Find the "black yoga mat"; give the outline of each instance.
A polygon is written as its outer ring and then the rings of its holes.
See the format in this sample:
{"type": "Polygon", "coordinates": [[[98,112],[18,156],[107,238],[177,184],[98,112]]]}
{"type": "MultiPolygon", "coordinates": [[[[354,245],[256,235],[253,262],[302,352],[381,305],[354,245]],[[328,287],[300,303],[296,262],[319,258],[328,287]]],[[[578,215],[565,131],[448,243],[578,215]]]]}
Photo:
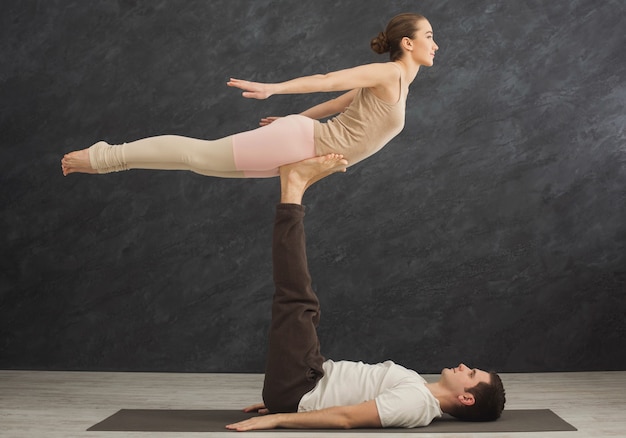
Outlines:
{"type": "MultiPolygon", "coordinates": [[[[226,431],[225,425],[241,421],[254,415],[235,410],[164,410],[123,409],[86,430],[91,431],[135,431],[158,432],[217,432],[226,431]]],[[[548,409],[528,409],[526,410],[505,410],[499,420],[491,422],[462,422],[445,415],[440,419],[436,419],[430,426],[413,429],[390,428],[386,429],[353,429],[345,431],[371,432],[454,433],[515,432],[572,431],[578,430],[548,409]]],[[[274,432],[288,429],[273,429],[274,432]]],[[[333,430],[334,433],[342,430],[333,430]]]]}

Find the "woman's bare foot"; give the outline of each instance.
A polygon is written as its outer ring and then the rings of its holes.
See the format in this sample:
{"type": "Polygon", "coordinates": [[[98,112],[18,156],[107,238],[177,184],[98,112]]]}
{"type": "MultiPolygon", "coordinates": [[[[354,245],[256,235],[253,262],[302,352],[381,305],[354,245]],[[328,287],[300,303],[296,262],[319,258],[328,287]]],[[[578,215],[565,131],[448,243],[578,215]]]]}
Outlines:
{"type": "Polygon", "coordinates": [[[288,203],[301,204],[302,198],[305,191],[314,183],[333,173],[340,172],[345,172],[348,164],[347,160],[343,159],[343,155],[333,153],[322,156],[315,157],[295,163],[290,164],[280,167],[281,191],[281,203],[288,203]]]}
{"type": "Polygon", "coordinates": [[[76,151],[65,154],[62,160],[61,160],[63,175],[66,176],[71,173],[75,173],[76,172],[80,173],[97,174],[97,170],[93,169],[90,162],[88,149],[84,149],[82,150],[76,151]]]}

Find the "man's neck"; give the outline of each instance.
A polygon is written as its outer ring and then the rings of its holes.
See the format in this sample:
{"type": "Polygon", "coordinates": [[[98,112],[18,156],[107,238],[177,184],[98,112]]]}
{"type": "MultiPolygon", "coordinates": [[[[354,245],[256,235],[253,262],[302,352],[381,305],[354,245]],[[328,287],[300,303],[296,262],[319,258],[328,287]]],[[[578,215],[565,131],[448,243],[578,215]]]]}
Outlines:
{"type": "Polygon", "coordinates": [[[443,412],[448,412],[453,403],[451,402],[454,398],[449,389],[445,388],[440,381],[431,383],[427,383],[426,386],[435,398],[439,401],[440,407],[443,412]]]}

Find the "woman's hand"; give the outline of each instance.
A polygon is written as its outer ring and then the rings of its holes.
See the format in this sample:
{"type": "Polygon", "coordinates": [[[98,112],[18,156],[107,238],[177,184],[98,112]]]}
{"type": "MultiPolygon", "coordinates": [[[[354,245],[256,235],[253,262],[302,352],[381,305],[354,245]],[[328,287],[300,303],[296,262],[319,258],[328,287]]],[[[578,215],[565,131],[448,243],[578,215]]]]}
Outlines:
{"type": "Polygon", "coordinates": [[[281,117],[271,116],[269,117],[265,117],[261,119],[259,125],[261,126],[265,126],[270,124],[280,118],[281,117]]]}
{"type": "Polygon", "coordinates": [[[262,99],[266,99],[273,94],[270,90],[271,84],[260,83],[242,80],[231,78],[227,83],[228,86],[238,88],[245,91],[242,94],[242,96],[247,98],[262,99]]]}

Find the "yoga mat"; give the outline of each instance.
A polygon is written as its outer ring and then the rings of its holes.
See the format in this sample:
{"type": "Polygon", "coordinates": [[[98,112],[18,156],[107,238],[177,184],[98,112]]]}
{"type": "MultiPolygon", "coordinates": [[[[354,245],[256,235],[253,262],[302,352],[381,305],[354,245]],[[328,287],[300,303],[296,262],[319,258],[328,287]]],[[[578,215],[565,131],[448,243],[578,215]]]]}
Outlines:
{"type": "MultiPolygon", "coordinates": [[[[227,431],[224,425],[239,422],[256,414],[247,414],[237,410],[162,410],[123,409],[86,430],[91,431],[128,431],[163,432],[218,432],[227,431]]],[[[516,432],[573,431],[578,430],[548,409],[530,409],[528,410],[504,410],[500,419],[492,422],[463,422],[446,415],[434,421],[430,426],[412,429],[391,428],[383,429],[349,429],[344,432],[369,432],[454,433],[516,432]]],[[[285,431],[290,429],[272,429],[273,432],[285,431]]],[[[298,429],[302,432],[311,431],[310,429],[298,429]]],[[[333,432],[341,432],[345,430],[333,430],[333,432]]]]}

